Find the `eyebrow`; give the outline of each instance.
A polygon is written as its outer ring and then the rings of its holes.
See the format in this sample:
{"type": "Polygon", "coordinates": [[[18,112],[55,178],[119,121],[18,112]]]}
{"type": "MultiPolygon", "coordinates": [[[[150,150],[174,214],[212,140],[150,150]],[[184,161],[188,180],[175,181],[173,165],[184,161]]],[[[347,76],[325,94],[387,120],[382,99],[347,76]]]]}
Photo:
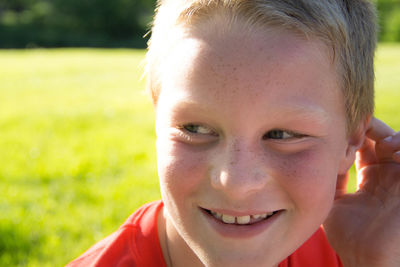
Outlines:
{"type": "MultiPolygon", "coordinates": [[[[278,113],[285,116],[304,119],[305,118],[322,123],[327,122],[329,117],[327,112],[322,108],[315,106],[303,104],[302,105],[290,104],[285,105],[279,105],[270,109],[276,110],[274,114],[278,113]]],[[[197,110],[196,112],[200,111],[205,112],[213,112],[212,107],[207,105],[200,105],[196,102],[188,100],[184,100],[173,110],[175,111],[183,108],[192,107],[196,108],[197,110]]]]}
{"type": "Polygon", "coordinates": [[[198,112],[198,110],[206,112],[210,112],[212,109],[212,107],[207,105],[199,105],[198,102],[186,100],[185,100],[183,101],[182,101],[177,105],[174,107],[172,111],[175,112],[181,109],[191,108],[195,108],[198,112]]]}
{"type": "Polygon", "coordinates": [[[322,108],[315,106],[293,105],[286,105],[278,109],[279,113],[284,115],[285,116],[304,118],[305,117],[318,122],[323,123],[327,122],[329,117],[327,112],[322,108]]]}

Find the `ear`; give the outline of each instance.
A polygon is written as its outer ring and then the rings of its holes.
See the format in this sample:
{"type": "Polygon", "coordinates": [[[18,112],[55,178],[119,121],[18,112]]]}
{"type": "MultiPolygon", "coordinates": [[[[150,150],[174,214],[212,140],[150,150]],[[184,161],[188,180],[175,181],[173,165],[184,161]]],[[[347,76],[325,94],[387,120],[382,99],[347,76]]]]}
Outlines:
{"type": "Polygon", "coordinates": [[[367,130],[371,119],[371,115],[369,115],[361,122],[360,122],[357,128],[351,132],[347,138],[347,146],[344,157],[342,159],[339,166],[339,175],[345,175],[350,168],[353,164],[355,160],[356,156],[356,152],[361,148],[365,140],[367,130]]]}

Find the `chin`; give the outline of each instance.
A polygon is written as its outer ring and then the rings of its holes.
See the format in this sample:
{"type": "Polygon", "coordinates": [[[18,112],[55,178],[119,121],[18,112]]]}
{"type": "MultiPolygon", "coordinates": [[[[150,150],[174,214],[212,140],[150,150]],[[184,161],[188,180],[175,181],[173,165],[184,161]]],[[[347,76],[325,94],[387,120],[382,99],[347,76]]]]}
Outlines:
{"type": "Polygon", "coordinates": [[[269,257],[266,254],[260,253],[256,256],[257,253],[254,253],[254,256],[248,254],[242,253],[231,253],[231,255],[210,255],[210,254],[199,256],[204,265],[208,267],[218,267],[222,266],[237,267],[250,267],[254,266],[261,267],[274,267],[278,266],[281,261],[275,258],[273,259],[269,257]],[[259,256],[262,255],[262,257],[259,256]]]}

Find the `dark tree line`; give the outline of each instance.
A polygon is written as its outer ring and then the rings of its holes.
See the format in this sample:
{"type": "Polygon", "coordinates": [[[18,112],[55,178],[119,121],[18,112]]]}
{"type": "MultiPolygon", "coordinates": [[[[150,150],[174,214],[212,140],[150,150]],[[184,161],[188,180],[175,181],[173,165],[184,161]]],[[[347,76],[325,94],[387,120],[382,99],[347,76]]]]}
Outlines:
{"type": "Polygon", "coordinates": [[[127,47],[145,47],[143,36],[148,29],[148,24],[151,20],[156,0],[0,0],[0,47],[17,47],[42,46],[46,47],[69,46],[127,47]]]}
{"type": "MultiPolygon", "coordinates": [[[[145,47],[146,41],[143,37],[147,30],[153,14],[156,0],[0,0],[0,47],[37,47],[83,46],[106,47],[145,47]]],[[[400,0],[376,0],[380,14],[380,41],[400,41],[400,0]]]]}
{"type": "Polygon", "coordinates": [[[376,0],[379,14],[380,36],[380,41],[395,41],[400,42],[400,0],[376,0]]]}

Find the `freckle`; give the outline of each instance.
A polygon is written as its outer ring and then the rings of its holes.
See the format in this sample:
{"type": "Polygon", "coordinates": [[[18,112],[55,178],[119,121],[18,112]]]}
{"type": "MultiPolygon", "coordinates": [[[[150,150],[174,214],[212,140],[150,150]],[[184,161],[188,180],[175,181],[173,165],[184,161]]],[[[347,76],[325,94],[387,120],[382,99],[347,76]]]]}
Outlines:
{"type": "Polygon", "coordinates": [[[296,171],[294,167],[293,169],[293,162],[288,160],[285,160],[281,162],[279,168],[285,172],[287,176],[291,177],[295,177],[296,175],[296,171]]]}
{"type": "Polygon", "coordinates": [[[283,160],[281,164],[283,168],[285,168],[289,167],[289,161],[285,160],[284,161],[283,160]]]}

